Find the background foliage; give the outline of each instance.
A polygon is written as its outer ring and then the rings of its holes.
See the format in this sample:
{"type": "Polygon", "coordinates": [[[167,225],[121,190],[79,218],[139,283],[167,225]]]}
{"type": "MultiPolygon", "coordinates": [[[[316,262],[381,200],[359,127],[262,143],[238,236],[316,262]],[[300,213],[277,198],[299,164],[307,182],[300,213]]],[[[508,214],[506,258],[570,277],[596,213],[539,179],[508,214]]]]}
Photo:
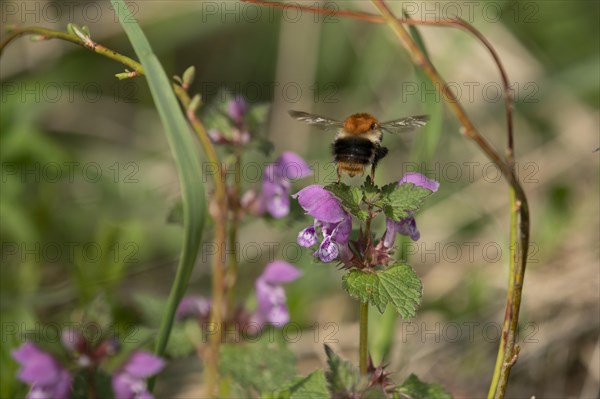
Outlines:
{"type": "MultiPolygon", "coordinates": [[[[507,256],[507,191],[497,172],[458,132],[457,124],[430,90],[426,92],[408,57],[385,27],[327,16],[298,15],[232,2],[155,1],[130,3],[168,75],[180,74],[188,65],[196,65],[197,77],[193,90],[201,92],[206,103],[217,99],[218,88],[225,87],[245,96],[251,102],[273,102],[267,130],[277,153],[293,149],[315,166],[314,182],[325,184],[336,178],[329,156],[329,137],[291,120],[285,111],[295,109],[341,118],[358,111],[372,112],[382,120],[428,112],[437,120],[416,136],[384,139],[391,152],[379,170],[381,183],[400,178],[404,172],[417,169],[442,183],[418,221],[423,237],[417,244],[405,243],[403,254],[423,281],[425,301],[413,324],[396,322],[385,314],[386,327],[372,332],[376,360],[385,354],[402,380],[411,373],[442,385],[456,396],[473,396],[485,391],[493,365],[503,304],[507,256]]],[[[122,67],[76,46],[58,42],[32,42],[22,38],[7,49],[1,60],[2,95],[0,114],[2,177],[0,197],[2,349],[1,397],[14,392],[14,365],[8,351],[19,343],[17,331],[34,331],[50,338],[42,323],[61,323],[78,318],[73,310],[90,303],[97,294],[104,292],[120,325],[130,326],[143,321],[143,313],[134,296],[138,292],[166,299],[183,239],[181,227],[165,221],[180,195],[174,165],[145,81],[114,79],[122,67]]],[[[469,15],[467,5],[458,2],[463,17],[480,29],[497,48],[514,85],[518,171],[531,201],[533,243],[522,312],[521,358],[512,373],[508,396],[545,395],[592,397],[599,387],[598,218],[598,154],[599,56],[599,2],[496,1],[478,4],[469,15]]],[[[344,295],[336,268],[315,264],[309,254],[295,248],[295,233],[307,224],[302,219],[285,230],[260,220],[243,226],[240,237],[240,290],[247,293],[266,262],[280,256],[303,268],[304,276],[288,288],[293,322],[303,331],[296,342],[276,331],[278,341],[286,338],[299,359],[298,371],[305,375],[326,361],[321,346],[326,342],[355,363],[357,329],[355,307],[344,295]]],[[[454,83],[474,121],[493,143],[503,147],[504,120],[497,73],[486,53],[463,32],[439,28],[420,28],[431,57],[447,80],[454,83]]],[[[70,19],[68,2],[53,2],[62,13],[54,14],[49,2],[13,2],[18,13],[2,12],[2,30],[12,23],[64,29],[69,21],[89,27],[95,40],[123,53],[134,55],[108,3],[93,3],[100,14],[96,17],[91,7],[77,3],[70,19]]],[[[192,395],[197,390],[199,362],[193,357],[171,364],[157,384],[157,395],[192,395]]],[[[189,291],[208,294],[209,255],[200,256],[189,291]]],[[[260,184],[254,167],[246,167],[243,176],[245,189],[260,184]]],[[[265,159],[257,152],[250,152],[245,161],[263,168],[265,159]]],[[[438,15],[451,18],[448,2],[434,2],[438,15]]],[[[425,3],[413,2],[413,18],[425,18],[425,3]]],[[[365,2],[344,2],[344,7],[371,10],[365,2]]]]}

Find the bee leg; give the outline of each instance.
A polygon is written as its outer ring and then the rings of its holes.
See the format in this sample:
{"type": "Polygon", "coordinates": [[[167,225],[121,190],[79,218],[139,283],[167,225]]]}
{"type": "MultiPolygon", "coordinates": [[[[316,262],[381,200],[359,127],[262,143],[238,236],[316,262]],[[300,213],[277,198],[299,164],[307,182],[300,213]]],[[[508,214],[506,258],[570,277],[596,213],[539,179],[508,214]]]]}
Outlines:
{"type": "Polygon", "coordinates": [[[377,147],[374,158],[373,163],[371,167],[371,179],[374,183],[375,172],[378,162],[388,154],[388,148],[384,147],[377,147]]]}
{"type": "Polygon", "coordinates": [[[337,176],[337,183],[340,183],[341,179],[341,172],[338,164],[336,168],[337,176]]]}

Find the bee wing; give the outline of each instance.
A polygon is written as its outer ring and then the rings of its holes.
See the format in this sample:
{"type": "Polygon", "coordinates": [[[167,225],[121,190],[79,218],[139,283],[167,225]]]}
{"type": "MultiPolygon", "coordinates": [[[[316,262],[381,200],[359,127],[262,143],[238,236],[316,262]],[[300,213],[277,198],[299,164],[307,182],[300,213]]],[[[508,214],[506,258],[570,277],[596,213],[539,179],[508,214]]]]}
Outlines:
{"type": "Polygon", "coordinates": [[[343,122],[312,114],[300,111],[289,110],[288,112],[290,116],[297,120],[304,122],[308,124],[313,125],[322,130],[329,131],[336,131],[343,126],[343,122]]]}
{"type": "Polygon", "coordinates": [[[407,132],[412,130],[416,128],[424,126],[429,120],[429,115],[418,115],[416,116],[411,116],[399,119],[381,123],[380,128],[385,131],[391,133],[398,133],[407,132]]]}

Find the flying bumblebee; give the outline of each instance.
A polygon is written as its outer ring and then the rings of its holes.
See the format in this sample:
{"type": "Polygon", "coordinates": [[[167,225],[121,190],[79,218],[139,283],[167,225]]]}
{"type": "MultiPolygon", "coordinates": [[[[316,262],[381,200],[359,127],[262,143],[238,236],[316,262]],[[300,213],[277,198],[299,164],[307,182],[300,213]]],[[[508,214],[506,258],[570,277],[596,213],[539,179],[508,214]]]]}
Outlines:
{"type": "Polygon", "coordinates": [[[386,122],[380,123],[371,115],[367,113],[357,113],[346,118],[343,122],[304,112],[290,110],[289,114],[295,119],[315,126],[322,130],[337,132],[332,147],[332,151],[337,169],[338,182],[340,181],[342,172],[347,173],[350,177],[364,173],[366,167],[371,164],[371,179],[374,179],[375,169],[379,161],[387,155],[388,149],[382,146],[383,132],[390,133],[397,133],[406,132],[425,125],[429,119],[427,115],[411,116],[386,122]]]}

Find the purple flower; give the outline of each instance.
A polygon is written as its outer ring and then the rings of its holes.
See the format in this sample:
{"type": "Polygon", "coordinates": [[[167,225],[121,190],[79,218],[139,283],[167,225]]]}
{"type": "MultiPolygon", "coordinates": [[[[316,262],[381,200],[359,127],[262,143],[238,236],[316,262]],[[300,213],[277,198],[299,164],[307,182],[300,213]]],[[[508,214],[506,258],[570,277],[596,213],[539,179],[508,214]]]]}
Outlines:
{"type": "Polygon", "coordinates": [[[197,317],[203,319],[208,318],[211,308],[211,301],[203,297],[199,296],[194,296],[190,295],[183,298],[179,304],[176,313],[176,318],[182,320],[191,317],[197,317]]]}
{"type": "Polygon", "coordinates": [[[165,365],[164,361],[160,358],[150,353],[143,351],[134,351],[123,366],[121,366],[112,378],[112,385],[115,399],[149,399],[154,398],[146,388],[145,379],[158,373],[165,365]]]}
{"type": "Polygon", "coordinates": [[[32,399],[67,399],[70,397],[71,377],[68,371],[61,366],[53,356],[39,349],[33,343],[26,342],[11,353],[13,357],[20,365],[21,369],[18,371],[17,378],[31,386],[30,392],[28,393],[27,398],[32,399]]]}
{"type": "MultiPolygon", "coordinates": [[[[409,216],[398,221],[396,221],[389,219],[386,220],[386,231],[382,240],[384,248],[391,248],[394,244],[397,233],[410,237],[413,241],[417,241],[420,237],[420,233],[417,227],[413,214],[409,212],[409,216]]],[[[435,181],[415,172],[411,172],[403,176],[398,185],[409,183],[425,188],[433,192],[437,191],[439,187],[439,182],[435,181]]]]}
{"type": "Polygon", "coordinates": [[[348,243],[352,229],[352,218],[350,214],[344,210],[339,200],[330,192],[318,185],[312,185],[306,187],[293,196],[307,213],[315,218],[314,224],[306,228],[300,232],[297,239],[297,243],[301,246],[306,247],[310,247],[314,245],[318,242],[318,238],[316,230],[317,227],[321,229],[323,237],[318,249],[314,254],[322,261],[327,263],[339,257],[343,261],[349,260],[352,256],[348,243]]]}
{"type": "Polygon", "coordinates": [[[228,114],[231,119],[238,125],[242,123],[244,116],[247,111],[247,104],[243,97],[237,95],[233,100],[229,101],[228,106],[228,114]]]}
{"type": "Polygon", "coordinates": [[[270,164],[265,168],[262,185],[261,201],[263,209],[267,211],[275,218],[281,218],[288,215],[290,208],[290,197],[291,180],[303,178],[312,174],[311,170],[307,163],[299,156],[292,152],[285,152],[278,157],[274,164],[270,164]]]}
{"type": "Polygon", "coordinates": [[[274,261],[266,266],[263,272],[255,282],[255,290],[257,302],[257,308],[252,319],[259,324],[270,323],[280,327],[289,321],[289,314],[286,303],[286,296],[282,284],[290,282],[298,278],[302,274],[299,270],[290,264],[284,261],[274,261]]]}

